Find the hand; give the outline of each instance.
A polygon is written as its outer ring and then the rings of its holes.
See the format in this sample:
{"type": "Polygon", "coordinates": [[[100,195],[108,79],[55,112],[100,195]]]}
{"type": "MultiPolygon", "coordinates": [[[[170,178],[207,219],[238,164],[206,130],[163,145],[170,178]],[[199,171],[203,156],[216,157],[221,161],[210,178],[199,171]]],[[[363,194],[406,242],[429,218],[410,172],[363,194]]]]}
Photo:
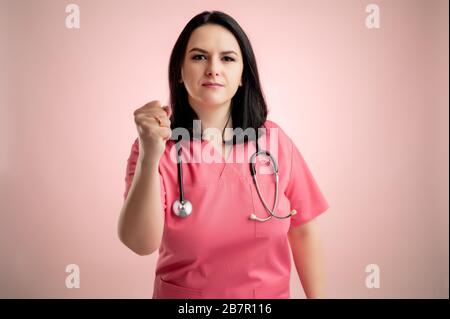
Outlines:
{"type": "Polygon", "coordinates": [[[145,159],[145,161],[158,162],[164,152],[167,140],[170,139],[172,132],[170,128],[171,123],[169,119],[172,113],[170,106],[161,106],[160,101],[156,100],[148,103],[134,111],[134,118],[139,136],[139,155],[140,159],[145,159]]]}

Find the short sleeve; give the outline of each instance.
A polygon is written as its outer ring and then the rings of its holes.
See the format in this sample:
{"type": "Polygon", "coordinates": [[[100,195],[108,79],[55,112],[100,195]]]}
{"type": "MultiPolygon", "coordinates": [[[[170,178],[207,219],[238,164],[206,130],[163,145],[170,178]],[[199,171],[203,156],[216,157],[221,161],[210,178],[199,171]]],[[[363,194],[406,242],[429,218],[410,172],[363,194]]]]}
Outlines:
{"type": "MultiPolygon", "coordinates": [[[[139,155],[139,139],[137,138],[133,144],[131,148],[131,152],[127,162],[125,178],[125,190],[123,194],[124,200],[125,201],[127,197],[132,184],[133,179],[139,155]]],[[[161,204],[162,202],[163,212],[166,208],[166,201],[165,199],[166,195],[163,177],[159,171],[160,188],[161,204]]]]}
{"type": "Polygon", "coordinates": [[[291,227],[295,227],[306,223],[327,210],[329,206],[314,178],[303,157],[291,139],[289,139],[291,146],[291,161],[290,178],[285,193],[291,204],[291,208],[296,210],[297,214],[291,217],[291,227]]]}

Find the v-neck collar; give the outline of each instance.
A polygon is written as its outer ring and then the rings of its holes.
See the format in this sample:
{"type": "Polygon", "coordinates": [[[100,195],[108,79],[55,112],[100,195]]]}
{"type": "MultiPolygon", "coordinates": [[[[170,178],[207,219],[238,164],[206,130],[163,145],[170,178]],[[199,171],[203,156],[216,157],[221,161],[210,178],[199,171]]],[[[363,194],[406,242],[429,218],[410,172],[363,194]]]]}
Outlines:
{"type": "MultiPolygon", "coordinates": [[[[210,145],[210,146],[214,151],[214,153],[219,154],[221,159],[221,162],[226,163],[228,163],[229,160],[231,155],[234,148],[234,144],[233,143],[232,148],[228,154],[227,158],[225,158],[223,153],[222,152],[217,150],[218,149],[214,146],[215,145],[208,140],[204,139],[202,141],[201,139],[202,146],[204,145],[202,144],[210,145]]],[[[203,147],[201,148],[203,149],[203,147]]]]}
{"type": "MultiPolygon", "coordinates": [[[[209,140],[203,139],[201,141],[202,149],[201,147],[202,151],[206,145],[209,145],[213,150],[215,154],[219,154],[221,161],[221,162],[216,164],[222,164],[222,165],[219,172],[218,181],[220,182],[224,180],[225,172],[230,169],[229,168],[230,165],[227,165],[228,164],[232,164],[234,163],[229,163],[222,153],[223,152],[218,152],[217,148],[209,140]]],[[[228,160],[231,155],[232,151],[231,149],[228,155],[228,160]]],[[[236,170],[235,171],[240,175],[240,174],[241,173],[236,170]]],[[[234,148],[234,144],[232,147],[234,148]]],[[[232,166],[234,166],[235,165],[231,165],[232,166]]]]}
{"type": "MultiPolygon", "coordinates": [[[[246,174],[245,169],[248,169],[247,163],[235,163],[234,160],[230,162],[226,161],[223,155],[219,152],[221,162],[215,162],[209,163],[218,167],[218,181],[223,182],[226,175],[229,175],[226,172],[231,170],[233,173],[229,173],[239,176],[239,178],[245,179],[246,174]]],[[[187,140],[188,144],[181,143],[181,147],[183,148],[187,147],[188,151],[192,146],[194,153],[194,143],[200,143],[200,147],[201,155],[195,155],[201,157],[205,146],[209,144],[212,148],[215,153],[217,153],[217,150],[214,146],[209,140],[203,139],[193,139],[188,142],[187,140]]],[[[256,151],[256,144],[254,141],[251,143],[245,143],[243,151],[246,153],[250,152],[252,153],[256,151]]],[[[236,159],[236,144],[233,144],[231,149],[228,155],[228,160],[230,160],[232,152],[236,159]]],[[[204,161],[201,158],[200,161],[204,161]]]]}

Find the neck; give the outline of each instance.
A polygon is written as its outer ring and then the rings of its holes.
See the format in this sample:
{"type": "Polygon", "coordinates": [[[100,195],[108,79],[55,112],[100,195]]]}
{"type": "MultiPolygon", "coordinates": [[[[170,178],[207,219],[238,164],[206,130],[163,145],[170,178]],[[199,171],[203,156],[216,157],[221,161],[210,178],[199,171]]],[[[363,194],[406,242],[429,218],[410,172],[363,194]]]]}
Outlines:
{"type": "Polygon", "coordinates": [[[228,140],[232,134],[228,132],[229,130],[224,131],[225,128],[233,128],[233,121],[230,112],[229,108],[225,110],[216,110],[207,114],[199,115],[202,127],[202,138],[211,141],[211,140],[218,141],[228,140]]]}
{"type": "MultiPolygon", "coordinates": [[[[229,107],[217,108],[219,109],[208,110],[198,113],[197,112],[198,116],[201,121],[202,133],[203,139],[219,141],[222,141],[222,132],[225,127],[229,128],[233,128],[232,120],[229,107]]],[[[229,137],[229,133],[224,132],[224,138],[226,141],[229,137]]]]}

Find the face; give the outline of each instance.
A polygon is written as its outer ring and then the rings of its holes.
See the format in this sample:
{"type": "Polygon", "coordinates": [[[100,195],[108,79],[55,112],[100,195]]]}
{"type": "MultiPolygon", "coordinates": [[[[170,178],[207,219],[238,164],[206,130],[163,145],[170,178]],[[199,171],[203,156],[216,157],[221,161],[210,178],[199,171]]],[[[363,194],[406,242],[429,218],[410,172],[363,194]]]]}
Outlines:
{"type": "Polygon", "coordinates": [[[187,91],[190,104],[198,114],[202,112],[202,108],[218,108],[223,107],[228,108],[232,98],[242,83],[243,61],[239,45],[233,34],[225,28],[219,25],[204,25],[194,30],[190,37],[187,46],[181,72],[182,80],[187,91]],[[204,82],[212,82],[221,84],[224,86],[205,86],[204,82]]]}

